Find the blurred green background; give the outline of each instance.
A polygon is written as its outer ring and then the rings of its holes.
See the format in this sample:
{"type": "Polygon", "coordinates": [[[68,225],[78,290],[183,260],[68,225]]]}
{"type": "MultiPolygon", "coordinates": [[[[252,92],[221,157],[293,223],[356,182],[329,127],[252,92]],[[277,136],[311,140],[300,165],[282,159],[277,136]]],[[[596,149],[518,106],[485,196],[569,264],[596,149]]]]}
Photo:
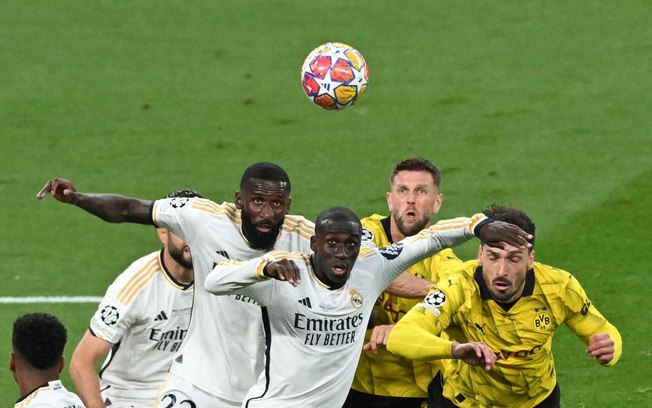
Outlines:
{"type": "MultiPolygon", "coordinates": [[[[5,237],[0,248],[1,296],[101,296],[108,285],[131,261],[160,246],[153,229],[135,225],[111,225],[70,206],[33,198],[49,177],[71,178],[80,191],[111,192],[153,199],[181,187],[194,188],[216,201],[232,200],[242,172],[253,161],[273,161],[286,168],[293,182],[293,212],[312,218],[329,205],[348,205],[360,215],[386,212],[385,194],[392,165],[408,156],[425,156],[439,165],[443,173],[441,218],[472,214],[497,201],[524,209],[538,224],[537,259],[575,273],[601,312],[620,329],[624,342],[623,358],[614,368],[604,369],[585,355],[583,345],[565,328],[553,342],[564,407],[652,406],[651,285],[648,262],[652,196],[652,8],[649,1],[415,1],[317,2],[291,0],[265,1],[26,1],[6,0],[0,3],[0,221],[5,237]],[[363,54],[370,68],[370,86],[360,103],[347,111],[329,112],[313,106],[302,93],[299,71],[304,58],[317,44],[335,40],[353,45],[363,54]]],[[[56,313],[69,328],[68,358],[86,327],[96,305],[0,304],[0,351],[10,352],[12,320],[30,310],[56,313]]],[[[7,364],[0,365],[0,398],[7,406],[19,396],[7,364]]],[[[474,257],[476,242],[455,251],[463,258],[474,257]]],[[[73,389],[66,371],[63,382],[73,389]]]]}

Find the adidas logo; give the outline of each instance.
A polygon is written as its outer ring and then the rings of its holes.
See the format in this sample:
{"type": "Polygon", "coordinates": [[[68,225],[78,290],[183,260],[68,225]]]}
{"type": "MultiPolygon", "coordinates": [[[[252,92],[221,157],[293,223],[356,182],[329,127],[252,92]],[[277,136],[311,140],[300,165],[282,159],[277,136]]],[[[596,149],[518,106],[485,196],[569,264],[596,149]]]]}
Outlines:
{"type": "Polygon", "coordinates": [[[175,361],[178,363],[183,363],[183,354],[179,355],[178,357],[176,357],[175,361]]]}
{"type": "Polygon", "coordinates": [[[226,258],[227,259],[231,259],[229,255],[226,251],[220,250],[216,250],[215,252],[222,257],[226,258]]]}
{"type": "Polygon", "coordinates": [[[299,303],[309,308],[311,308],[311,304],[310,299],[311,298],[308,297],[298,300],[299,303]]]}
{"type": "Polygon", "coordinates": [[[162,311],[155,317],[154,321],[159,321],[168,320],[168,318],[165,312],[163,311],[162,311]]]}

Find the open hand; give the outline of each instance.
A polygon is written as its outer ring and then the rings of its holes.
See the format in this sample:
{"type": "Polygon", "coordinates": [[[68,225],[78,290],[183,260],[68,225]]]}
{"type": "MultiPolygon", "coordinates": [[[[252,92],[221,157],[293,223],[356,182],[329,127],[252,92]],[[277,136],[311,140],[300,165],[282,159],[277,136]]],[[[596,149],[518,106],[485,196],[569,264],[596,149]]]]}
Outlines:
{"type": "Polygon", "coordinates": [[[503,221],[493,221],[481,225],[477,233],[478,238],[487,245],[500,248],[505,249],[504,244],[509,244],[515,247],[523,249],[532,247],[530,240],[533,238],[532,235],[527,233],[517,226],[503,221]]]}

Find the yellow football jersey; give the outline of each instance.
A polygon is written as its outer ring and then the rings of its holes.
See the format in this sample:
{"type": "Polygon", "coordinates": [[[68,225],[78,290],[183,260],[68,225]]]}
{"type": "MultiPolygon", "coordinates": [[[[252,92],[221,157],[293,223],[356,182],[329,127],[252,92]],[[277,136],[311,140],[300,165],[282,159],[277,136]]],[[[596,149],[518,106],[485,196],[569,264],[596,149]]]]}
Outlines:
{"type": "Polygon", "coordinates": [[[492,299],[482,277],[482,270],[475,261],[468,261],[461,272],[452,274],[437,284],[423,302],[409,312],[392,330],[387,346],[390,351],[412,359],[444,358],[444,396],[461,407],[533,407],[547,397],[556,385],[556,376],[551,346],[554,331],[564,322],[586,345],[595,333],[608,333],[615,342],[615,355],[609,365],[615,364],[622,353],[622,341],[618,330],[604,318],[591,302],[577,280],[568,272],[536,262],[533,269],[527,272],[523,295],[506,310],[492,299]],[[440,332],[450,327],[456,327],[462,330],[469,342],[484,342],[492,348],[498,357],[495,367],[487,373],[482,367],[468,365],[461,360],[451,359],[451,341],[438,337],[440,332]]]}
{"type": "MultiPolygon", "coordinates": [[[[362,351],[352,386],[354,390],[368,394],[396,397],[427,398],[427,386],[440,367],[439,362],[433,364],[419,361],[412,361],[393,354],[381,349],[377,353],[362,351]]],[[[417,277],[426,279],[434,282],[453,272],[461,269],[462,262],[451,249],[444,249],[435,255],[411,266],[406,271],[417,277]]],[[[372,315],[374,325],[387,324],[393,324],[397,322],[414,306],[419,303],[422,299],[409,299],[396,296],[384,292],[378,299],[372,315]]],[[[375,214],[361,220],[364,228],[364,239],[371,242],[377,247],[384,247],[393,244],[389,237],[389,218],[375,214]]],[[[365,340],[367,342],[372,331],[367,329],[365,340]]]]}

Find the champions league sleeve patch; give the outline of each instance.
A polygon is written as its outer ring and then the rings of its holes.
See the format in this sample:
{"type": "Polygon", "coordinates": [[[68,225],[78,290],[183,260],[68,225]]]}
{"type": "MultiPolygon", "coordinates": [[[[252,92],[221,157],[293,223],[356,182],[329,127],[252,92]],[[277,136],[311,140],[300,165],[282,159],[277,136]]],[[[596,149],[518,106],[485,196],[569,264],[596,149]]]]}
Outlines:
{"type": "Polygon", "coordinates": [[[395,259],[395,258],[399,256],[403,249],[403,244],[401,243],[395,243],[391,245],[383,248],[379,248],[379,253],[384,257],[389,260],[395,259]]]}
{"type": "Polygon", "coordinates": [[[118,321],[119,317],[119,313],[116,307],[110,305],[106,305],[102,310],[100,314],[102,321],[106,324],[110,326],[115,324],[118,321]]]}
{"type": "Polygon", "coordinates": [[[372,231],[366,228],[363,228],[362,232],[362,236],[361,239],[364,243],[366,241],[370,241],[372,242],[374,238],[374,235],[372,231]]]}
{"type": "Polygon", "coordinates": [[[438,317],[441,313],[439,307],[443,306],[446,302],[446,298],[445,294],[438,289],[428,294],[424,299],[419,305],[432,312],[438,317]]]}
{"type": "Polygon", "coordinates": [[[169,205],[173,208],[178,209],[183,207],[189,202],[190,198],[184,197],[173,197],[169,203],[169,205]]]}

